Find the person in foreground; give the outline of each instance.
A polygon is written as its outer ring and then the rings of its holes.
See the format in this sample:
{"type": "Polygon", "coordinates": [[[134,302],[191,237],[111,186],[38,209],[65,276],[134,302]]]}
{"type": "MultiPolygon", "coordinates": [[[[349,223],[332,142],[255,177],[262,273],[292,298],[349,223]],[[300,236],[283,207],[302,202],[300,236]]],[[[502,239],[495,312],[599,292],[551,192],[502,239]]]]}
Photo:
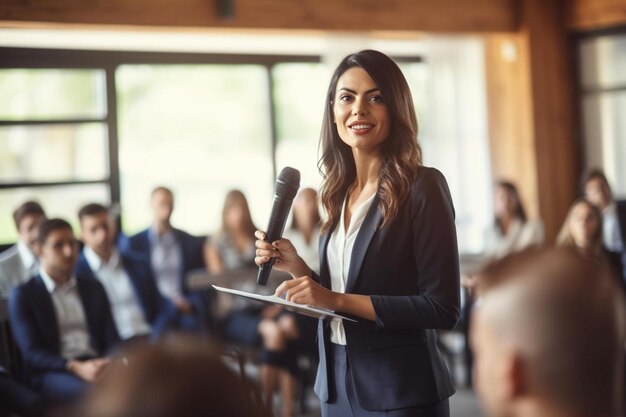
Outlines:
{"type": "Polygon", "coordinates": [[[9,297],[9,315],[11,327],[16,341],[22,355],[31,386],[40,393],[45,401],[52,403],[72,403],[77,400],[90,384],[98,380],[104,373],[110,361],[105,355],[113,350],[119,339],[105,290],[99,281],[75,274],[74,270],[78,254],[77,244],[70,225],[62,219],[51,219],[43,222],[39,228],[36,249],[41,265],[37,275],[27,282],[13,289],[9,297]]]}
{"type": "Polygon", "coordinates": [[[137,344],[123,354],[128,360],[124,363],[120,362],[113,366],[106,379],[94,389],[82,406],[78,415],[84,417],[210,417],[271,417],[260,401],[260,395],[256,392],[253,384],[237,375],[224,364],[218,353],[200,339],[189,336],[183,337],[169,337],[155,345],[137,344]]]}
{"type": "Polygon", "coordinates": [[[459,263],[452,201],[445,179],[439,171],[422,166],[420,146],[417,141],[417,121],[409,87],[398,66],[387,56],[377,51],[365,50],[345,57],[335,71],[329,87],[321,135],[323,153],[320,163],[324,176],[320,197],[328,216],[320,240],[320,275],[313,273],[287,239],[267,243],[263,232],[257,232],[257,265],[276,257],[276,268],[289,272],[294,277],[279,286],[276,293],[293,302],[335,310],[356,317],[360,323],[354,324],[338,320],[318,322],[319,367],[314,390],[321,400],[322,416],[449,416],[448,398],[455,392],[451,377],[436,344],[436,329],[453,329],[459,316],[459,263]]]}
{"type": "Polygon", "coordinates": [[[475,386],[488,417],[605,417],[622,415],[622,402],[624,346],[624,304],[616,281],[610,269],[572,248],[554,248],[543,250],[532,249],[513,255],[487,267],[480,277],[481,302],[476,309],[473,322],[472,341],[475,354],[475,386]]]}

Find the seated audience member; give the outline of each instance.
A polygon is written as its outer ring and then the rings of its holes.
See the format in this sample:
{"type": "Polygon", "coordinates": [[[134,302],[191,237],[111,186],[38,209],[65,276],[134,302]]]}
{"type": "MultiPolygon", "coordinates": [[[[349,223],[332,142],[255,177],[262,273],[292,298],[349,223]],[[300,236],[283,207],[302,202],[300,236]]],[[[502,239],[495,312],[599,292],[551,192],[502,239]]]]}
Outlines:
{"type": "Polygon", "coordinates": [[[85,245],[79,257],[76,269],[77,276],[91,277],[100,281],[107,293],[118,332],[123,341],[149,336],[157,337],[166,329],[175,307],[161,296],[156,285],[149,266],[146,262],[126,254],[120,254],[114,243],[115,231],[111,229],[110,218],[107,208],[99,204],[88,204],[80,209],[78,214],[82,239],[85,245]]]}
{"type": "MultiPolygon", "coordinates": [[[[507,181],[498,181],[495,185],[493,194],[494,218],[492,226],[485,231],[485,246],[483,254],[483,262],[489,262],[507,255],[524,249],[530,246],[544,244],[544,234],[542,222],[528,219],[527,215],[516,186],[512,183],[507,181]]],[[[475,299],[474,291],[477,278],[476,274],[472,273],[462,277],[462,283],[466,290],[467,297],[462,307],[460,324],[465,336],[465,347],[464,354],[469,370],[466,383],[471,386],[472,380],[472,354],[469,342],[469,330],[471,326],[471,314],[475,299]]]]}
{"type": "Polygon", "coordinates": [[[510,253],[522,250],[528,246],[542,244],[544,240],[543,226],[541,222],[528,219],[516,187],[513,183],[505,181],[498,181],[494,189],[494,210],[495,216],[493,226],[486,231],[484,256],[491,260],[505,256],[510,253]]]}
{"type": "MultiPolygon", "coordinates": [[[[561,246],[567,246],[572,247],[606,265],[614,272],[615,276],[620,278],[622,269],[621,260],[619,254],[606,249],[603,244],[603,237],[602,216],[598,208],[586,200],[579,198],[571,207],[566,217],[566,219],[557,238],[557,244],[561,246]]],[[[623,290],[625,285],[624,281],[620,279],[620,284],[623,290]]]]}
{"type": "Polygon", "coordinates": [[[0,296],[7,295],[10,289],[25,282],[37,272],[38,262],[34,251],[34,247],[37,235],[37,229],[40,223],[45,220],[45,213],[41,206],[36,202],[32,201],[27,201],[16,209],[13,214],[14,221],[18,232],[18,243],[1,254],[0,255],[0,296]]]}
{"type": "Polygon", "coordinates": [[[603,242],[606,249],[612,252],[621,254],[621,258],[623,270],[621,272],[622,278],[626,281],[626,201],[616,201],[613,196],[609,183],[602,171],[596,169],[592,170],[584,177],[582,186],[584,195],[587,200],[600,209],[603,219],[603,242]]]}
{"type": "Polygon", "coordinates": [[[36,245],[36,251],[41,264],[37,275],[27,282],[13,289],[9,298],[9,316],[14,337],[21,352],[26,372],[34,389],[40,393],[45,401],[57,403],[70,403],[79,397],[91,382],[95,381],[103,374],[109,362],[105,355],[117,344],[119,339],[105,290],[97,280],[75,274],[74,270],[78,253],[77,244],[70,225],[62,219],[50,219],[40,224],[36,245]]]}
{"type": "Polygon", "coordinates": [[[319,247],[320,225],[321,219],[319,211],[317,192],[311,188],[303,188],[294,199],[292,213],[292,224],[283,232],[283,237],[291,241],[301,258],[312,268],[314,272],[319,274],[319,247]]]}
{"type": "Polygon", "coordinates": [[[22,417],[41,417],[43,411],[41,398],[34,392],[11,378],[9,374],[0,366],[0,417],[8,417],[18,415],[22,417]]]}
{"type": "Polygon", "coordinates": [[[475,386],[487,416],[534,417],[609,417],[622,415],[622,402],[624,347],[624,306],[615,282],[607,268],[573,250],[564,248],[554,248],[546,250],[531,250],[508,257],[488,267],[480,277],[481,302],[476,308],[472,327],[472,340],[475,353],[475,386]]]}
{"type": "Polygon", "coordinates": [[[153,226],[133,236],[128,239],[127,252],[137,254],[148,262],[152,269],[159,290],[163,296],[174,304],[178,310],[177,325],[180,329],[193,330],[203,330],[205,313],[206,309],[202,295],[188,291],[185,281],[186,274],[190,271],[200,268],[204,268],[202,253],[202,244],[199,239],[181,230],[174,228],[170,222],[174,207],[174,196],[170,189],[163,187],[158,187],[153,190],[151,197],[151,205],[154,217],[153,226]]]}
{"type": "MultiPolygon", "coordinates": [[[[254,346],[262,344],[261,361],[261,379],[266,405],[271,408],[274,392],[279,385],[282,393],[282,417],[293,416],[295,395],[297,364],[297,357],[293,349],[292,342],[298,338],[298,331],[296,319],[292,314],[273,307],[262,308],[257,302],[248,303],[241,299],[236,299],[232,308],[221,320],[224,336],[230,341],[254,346]]],[[[223,209],[221,230],[207,243],[206,254],[209,271],[214,275],[229,271],[234,271],[247,267],[255,267],[254,260],[256,254],[255,241],[255,229],[246,198],[240,190],[233,190],[227,194],[223,209]]],[[[254,284],[253,280],[242,285],[254,284]]]]}
{"type": "Polygon", "coordinates": [[[92,417],[210,417],[270,417],[269,413],[262,407],[252,384],[230,370],[210,347],[193,338],[184,337],[155,345],[136,345],[126,354],[128,366],[116,365],[101,384],[94,389],[83,406],[81,415],[92,417]]]}

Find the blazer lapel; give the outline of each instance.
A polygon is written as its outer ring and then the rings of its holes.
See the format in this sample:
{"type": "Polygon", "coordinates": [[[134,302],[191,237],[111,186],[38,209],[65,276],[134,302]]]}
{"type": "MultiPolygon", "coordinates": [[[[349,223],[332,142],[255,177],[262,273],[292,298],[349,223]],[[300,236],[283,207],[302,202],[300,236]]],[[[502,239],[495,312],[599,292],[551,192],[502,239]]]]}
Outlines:
{"type": "Polygon", "coordinates": [[[320,284],[329,289],[331,288],[330,277],[327,261],[327,249],[330,238],[332,232],[329,232],[320,236],[319,246],[320,266],[320,284]]]}
{"type": "Polygon", "coordinates": [[[41,314],[40,321],[41,319],[42,330],[49,342],[49,346],[53,346],[60,351],[60,343],[58,325],[58,319],[54,308],[51,294],[48,291],[40,276],[38,275],[34,278],[36,281],[36,296],[33,301],[37,304],[37,309],[41,314]]]}
{"type": "Polygon", "coordinates": [[[346,293],[352,292],[361,269],[364,258],[371,241],[378,228],[382,215],[382,214],[378,206],[379,204],[379,198],[377,194],[373,200],[359,231],[356,238],[352,252],[346,288],[346,293]]]}

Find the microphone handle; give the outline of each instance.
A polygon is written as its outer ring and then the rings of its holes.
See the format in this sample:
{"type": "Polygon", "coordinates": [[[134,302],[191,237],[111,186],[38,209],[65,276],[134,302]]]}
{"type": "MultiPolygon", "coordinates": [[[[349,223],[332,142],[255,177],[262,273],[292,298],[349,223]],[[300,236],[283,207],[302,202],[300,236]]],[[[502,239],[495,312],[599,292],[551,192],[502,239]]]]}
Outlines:
{"type": "MultiPolygon", "coordinates": [[[[281,238],[284,230],[288,214],[293,200],[291,199],[279,198],[275,193],[274,198],[274,202],[266,233],[266,241],[270,243],[281,238]]],[[[259,271],[257,277],[257,285],[266,285],[268,279],[272,268],[275,262],[275,258],[271,258],[269,261],[259,267],[259,271]]]]}

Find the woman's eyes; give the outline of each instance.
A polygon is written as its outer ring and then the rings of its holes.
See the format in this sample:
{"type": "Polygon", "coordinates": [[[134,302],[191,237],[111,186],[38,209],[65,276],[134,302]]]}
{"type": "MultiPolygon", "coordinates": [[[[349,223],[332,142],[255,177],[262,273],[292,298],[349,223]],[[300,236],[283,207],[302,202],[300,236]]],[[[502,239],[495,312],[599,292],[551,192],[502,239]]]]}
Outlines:
{"type": "MultiPolygon", "coordinates": [[[[375,95],[369,98],[368,97],[368,101],[378,103],[383,103],[384,101],[381,95],[375,95]]],[[[339,101],[346,102],[350,102],[354,100],[354,97],[350,95],[343,95],[339,97],[339,101]]]]}

